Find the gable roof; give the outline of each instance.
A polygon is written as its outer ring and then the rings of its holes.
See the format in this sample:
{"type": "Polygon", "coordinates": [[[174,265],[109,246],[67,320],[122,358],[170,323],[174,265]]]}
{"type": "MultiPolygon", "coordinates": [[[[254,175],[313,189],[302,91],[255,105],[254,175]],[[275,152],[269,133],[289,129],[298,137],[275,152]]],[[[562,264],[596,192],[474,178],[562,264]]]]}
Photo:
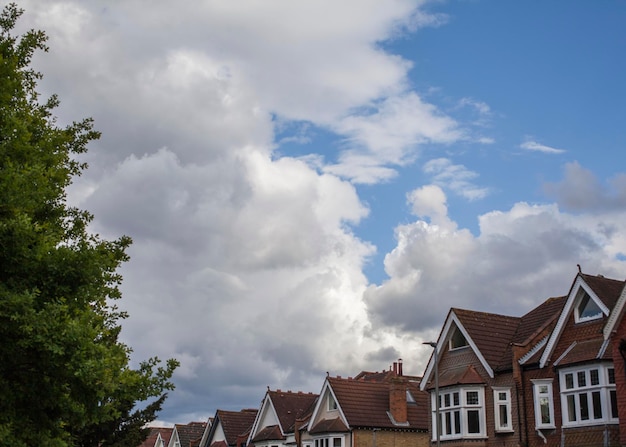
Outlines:
{"type": "MultiPolygon", "coordinates": [[[[420,391],[417,382],[404,379],[403,382],[415,400],[415,404],[407,402],[408,425],[400,426],[393,421],[389,412],[389,397],[391,381],[382,382],[340,378],[327,377],[326,384],[336,399],[341,414],[342,414],[349,428],[375,428],[421,430],[427,430],[428,421],[428,398],[426,394],[420,391]]],[[[325,424],[339,429],[346,426],[339,418],[331,421],[326,420],[318,423],[309,430],[313,433],[320,430],[320,424],[325,424]]],[[[329,431],[327,426],[324,431],[329,431]]]]}
{"type": "Polygon", "coordinates": [[[151,427],[147,438],[137,447],[155,447],[156,443],[160,436],[163,441],[165,446],[167,446],[173,431],[173,427],[151,427]]]}
{"type": "Polygon", "coordinates": [[[511,368],[511,349],[510,344],[520,324],[521,318],[490,313],[465,310],[461,309],[453,309],[454,313],[469,335],[469,336],[489,367],[487,370],[497,371],[511,368]]]}
{"type": "MultiPolygon", "coordinates": [[[[624,300],[623,298],[625,282],[613,279],[606,278],[600,275],[594,276],[579,272],[575,278],[568,294],[567,299],[560,314],[557,322],[549,338],[539,361],[540,367],[544,367],[548,363],[565,328],[580,298],[580,291],[584,290],[589,296],[602,310],[603,314],[611,317],[612,312],[618,302],[623,307],[624,300]]],[[[604,330],[598,338],[607,340],[610,334],[604,333],[604,330]]],[[[607,324],[615,324],[615,319],[607,318],[607,324]]],[[[576,359],[582,359],[582,355],[580,349],[578,349],[576,359]]],[[[588,360],[595,358],[601,353],[597,351],[596,357],[588,357],[591,354],[587,351],[588,360]]],[[[622,309],[615,309],[618,314],[621,314],[622,309]]],[[[564,360],[559,358],[561,364],[565,364],[564,360]]],[[[573,348],[571,345],[569,349],[573,348]]]]}
{"type": "Polygon", "coordinates": [[[201,439],[207,424],[206,422],[191,422],[187,424],[175,424],[173,436],[177,436],[181,447],[194,447],[199,445],[201,439]]]}
{"type": "Polygon", "coordinates": [[[236,445],[238,437],[249,432],[257,415],[257,409],[244,409],[240,411],[230,411],[217,409],[207,441],[210,445],[217,444],[213,440],[215,432],[220,426],[224,435],[226,444],[230,446],[236,445]]]}
{"type": "Polygon", "coordinates": [[[294,433],[296,420],[301,418],[312,412],[315,403],[319,395],[311,393],[295,392],[277,390],[275,391],[268,391],[268,396],[271,401],[283,433],[294,433]]]}

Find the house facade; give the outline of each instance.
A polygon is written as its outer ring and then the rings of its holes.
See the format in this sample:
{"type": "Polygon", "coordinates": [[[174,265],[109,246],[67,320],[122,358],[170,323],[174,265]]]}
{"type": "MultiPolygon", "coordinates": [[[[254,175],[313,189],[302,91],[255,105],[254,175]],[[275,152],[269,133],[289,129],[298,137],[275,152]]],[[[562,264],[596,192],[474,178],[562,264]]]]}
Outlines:
{"type": "Polygon", "coordinates": [[[626,295],[624,290],[625,282],[578,272],[567,295],[549,299],[521,318],[453,308],[449,312],[425,372],[421,388],[430,393],[430,421],[431,441],[451,446],[557,446],[626,446],[626,378],[624,368],[626,353],[626,324],[623,317],[626,295]]]}
{"type": "Polygon", "coordinates": [[[247,443],[256,447],[282,447],[295,446],[298,440],[296,438],[298,432],[296,428],[308,419],[318,398],[318,394],[277,390],[273,391],[268,388],[249,435],[247,443]]]}
{"type": "Polygon", "coordinates": [[[396,368],[392,374],[362,373],[355,378],[327,377],[314,410],[307,425],[302,428],[301,447],[427,447],[429,443],[427,420],[428,414],[427,395],[419,389],[419,378],[402,376],[396,368]]]}
{"type": "Polygon", "coordinates": [[[211,424],[208,433],[203,434],[199,447],[245,447],[247,438],[257,415],[257,409],[246,409],[239,411],[217,410],[211,424]]]}

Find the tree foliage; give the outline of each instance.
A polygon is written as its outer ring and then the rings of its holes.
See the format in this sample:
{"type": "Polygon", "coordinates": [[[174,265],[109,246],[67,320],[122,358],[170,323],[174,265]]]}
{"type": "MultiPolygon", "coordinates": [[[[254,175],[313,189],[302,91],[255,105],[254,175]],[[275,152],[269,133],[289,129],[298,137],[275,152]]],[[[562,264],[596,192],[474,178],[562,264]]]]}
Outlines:
{"type": "Polygon", "coordinates": [[[91,213],[67,205],[66,188],[87,166],[76,160],[76,156],[86,152],[88,143],[100,137],[89,118],[64,127],[58,126],[52,113],[59,103],[56,95],[41,103],[36,88],[41,75],[30,67],[32,56],[38,50],[47,51],[45,32],[32,30],[20,36],[13,36],[14,28],[23,11],[11,3],[0,13],[0,446],[135,446],[147,435],[142,426],[155,418],[169,390],[174,389],[170,379],[178,363],[169,359],[163,367],[157,358],[147,360],[134,370],[130,365],[130,348],[118,340],[124,314],[112,303],[121,297],[119,286],[122,279],[117,270],[128,258],[125,251],[132,241],[126,236],[110,242],[88,232],[91,213]]]}

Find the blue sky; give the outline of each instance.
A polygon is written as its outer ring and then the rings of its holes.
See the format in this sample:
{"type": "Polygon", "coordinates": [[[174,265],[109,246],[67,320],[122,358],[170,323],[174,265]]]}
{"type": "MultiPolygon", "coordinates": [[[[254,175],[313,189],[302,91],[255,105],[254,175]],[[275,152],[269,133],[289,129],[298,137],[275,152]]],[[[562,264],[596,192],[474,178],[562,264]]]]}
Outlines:
{"type": "Polygon", "coordinates": [[[122,337],[133,349],[133,362],[155,355],[182,362],[160,419],[169,423],[208,419],[218,409],[235,410],[258,405],[267,387],[318,392],[326,372],[349,376],[364,370],[384,370],[401,356],[407,374],[421,374],[431,350],[421,342],[435,338],[451,306],[521,316],[548,297],[566,294],[580,264],[586,273],[621,279],[626,275],[625,97],[626,3],[619,1],[587,2],[416,1],[412,0],[251,0],[168,1],[19,0],[26,12],[19,26],[46,30],[51,51],[33,59],[44,77],[39,86],[43,97],[56,92],[62,101],[57,113],[60,125],[91,115],[103,136],[89,148],[89,168],[68,190],[68,201],[95,214],[92,230],[107,238],[132,237],[131,260],[124,266],[121,307],[131,315],[123,324],[122,337]]]}

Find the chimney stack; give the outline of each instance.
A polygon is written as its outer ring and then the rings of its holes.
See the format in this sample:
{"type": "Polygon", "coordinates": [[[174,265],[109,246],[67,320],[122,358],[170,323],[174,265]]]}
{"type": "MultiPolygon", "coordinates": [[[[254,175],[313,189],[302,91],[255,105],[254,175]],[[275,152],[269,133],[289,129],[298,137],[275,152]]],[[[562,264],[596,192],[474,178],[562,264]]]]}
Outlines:
{"type": "Polygon", "coordinates": [[[408,420],[407,400],[406,393],[406,381],[396,378],[390,379],[389,388],[389,410],[396,424],[405,424],[408,420]]]}
{"type": "Polygon", "coordinates": [[[399,376],[403,376],[402,359],[400,359],[402,358],[398,359],[398,370],[397,375],[399,376]]]}

